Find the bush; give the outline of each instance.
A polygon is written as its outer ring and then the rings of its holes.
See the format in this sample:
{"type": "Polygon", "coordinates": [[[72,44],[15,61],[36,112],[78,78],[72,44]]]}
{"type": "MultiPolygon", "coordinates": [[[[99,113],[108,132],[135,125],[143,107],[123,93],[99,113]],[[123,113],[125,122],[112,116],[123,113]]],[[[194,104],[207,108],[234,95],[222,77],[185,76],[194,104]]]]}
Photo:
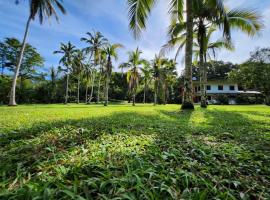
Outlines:
{"type": "Polygon", "coordinates": [[[217,104],[226,105],[230,104],[229,103],[229,100],[227,96],[228,95],[221,94],[219,95],[217,95],[216,100],[217,100],[217,104]]]}
{"type": "Polygon", "coordinates": [[[241,95],[237,95],[236,99],[236,103],[239,104],[245,105],[252,104],[262,104],[264,101],[265,100],[261,97],[263,96],[256,96],[258,97],[245,95],[243,94],[239,94],[241,95]]]}

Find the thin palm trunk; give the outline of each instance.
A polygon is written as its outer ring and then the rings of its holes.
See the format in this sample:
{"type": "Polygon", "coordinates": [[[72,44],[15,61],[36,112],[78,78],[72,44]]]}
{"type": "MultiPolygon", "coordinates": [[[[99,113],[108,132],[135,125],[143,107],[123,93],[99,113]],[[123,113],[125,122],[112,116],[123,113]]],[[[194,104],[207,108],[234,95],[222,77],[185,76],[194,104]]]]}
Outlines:
{"type": "Polygon", "coordinates": [[[144,90],[144,95],[143,100],[143,104],[145,104],[146,98],[146,90],[147,86],[145,81],[144,90]]]}
{"type": "Polygon", "coordinates": [[[77,89],[77,104],[81,103],[80,102],[80,75],[78,76],[77,89]]]}
{"type": "Polygon", "coordinates": [[[12,85],[11,89],[10,94],[9,106],[14,106],[18,105],[16,103],[16,85],[18,76],[20,69],[20,68],[22,61],[24,52],[26,45],[26,41],[28,34],[31,20],[31,16],[30,15],[27,21],[25,32],[21,49],[17,64],[13,78],[12,85]]]}
{"type": "Polygon", "coordinates": [[[93,72],[92,75],[92,79],[91,83],[92,81],[91,86],[91,90],[89,99],[88,103],[90,104],[92,100],[93,96],[94,89],[95,79],[95,72],[93,72]]]}
{"type": "Polygon", "coordinates": [[[87,105],[88,99],[88,84],[86,84],[85,97],[85,102],[87,105]]]}
{"type": "Polygon", "coordinates": [[[98,85],[97,98],[97,103],[101,102],[100,101],[100,87],[101,83],[100,85],[101,81],[101,75],[100,73],[99,82],[98,80],[98,85]]]}
{"type": "Polygon", "coordinates": [[[193,100],[192,81],[192,63],[193,43],[193,14],[192,10],[193,4],[192,6],[192,1],[188,0],[187,2],[186,0],[186,5],[187,27],[186,25],[187,32],[186,41],[185,60],[185,66],[184,79],[184,83],[183,100],[181,109],[194,109],[193,100]]]}
{"type": "Polygon", "coordinates": [[[132,105],[135,106],[135,98],[136,96],[135,91],[133,91],[133,92],[132,105]]]}
{"type": "Polygon", "coordinates": [[[204,54],[202,49],[200,49],[200,62],[199,60],[200,64],[200,83],[201,99],[201,106],[202,108],[206,108],[207,107],[206,98],[206,91],[205,74],[206,72],[205,71],[204,54]]]}
{"type": "Polygon", "coordinates": [[[105,95],[104,93],[105,99],[104,106],[107,106],[108,104],[108,99],[109,85],[109,76],[107,76],[105,86],[105,95]]]}
{"type": "Polygon", "coordinates": [[[158,90],[158,86],[157,79],[155,85],[154,99],[154,105],[158,104],[157,103],[157,98],[158,90]]]}
{"type": "Polygon", "coordinates": [[[65,104],[69,103],[68,102],[68,95],[69,85],[68,87],[69,83],[69,75],[68,73],[67,73],[66,77],[67,75],[66,80],[66,89],[65,100],[65,104]]]}

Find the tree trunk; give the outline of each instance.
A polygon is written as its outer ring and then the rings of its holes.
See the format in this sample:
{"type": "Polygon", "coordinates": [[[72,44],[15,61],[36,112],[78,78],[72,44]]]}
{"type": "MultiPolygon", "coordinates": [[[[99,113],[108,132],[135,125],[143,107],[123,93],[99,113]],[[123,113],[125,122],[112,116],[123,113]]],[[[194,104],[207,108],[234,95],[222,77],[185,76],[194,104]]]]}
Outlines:
{"type": "Polygon", "coordinates": [[[267,95],[266,93],[265,104],[269,106],[270,106],[270,93],[268,93],[267,95]]]}
{"type": "Polygon", "coordinates": [[[135,106],[135,92],[133,92],[132,105],[135,106]]]}
{"type": "Polygon", "coordinates": [[[85,97],[85,102],[87,105],[88,99],[88,85],[86,84],[85,97]]]}
{"type": "Polygon", "coordinates": [[[15,100],[16,94],[16,85],[18,76],[20,69],[20,68],[22,61],[24,52],[26,45],[26,40],[28,35],[30,23],[31,22],[31,18],[30,15],[27,21],[25,32],[22,45],[19,56],[18,61],[13,78],[12,85],[10,93],[9,106],[16,106],[16,98],[15,100]]]}
{"type": "Polygon", "coordinates": [[[201,106],[202,108],[206,108],[207,106],[207,104],[206,99],[207,101],[206,94],[206,90],[205,86],[206,88],[205,79],[205,72],[206,74],[205,70],[204,55],[202,47],[200,47],[200,62],[199,60],[200,64],[199,63],[200,67],[200,84],[201,100],[201,106]]]}
{"type": "Polygon", "coordinates": [[[69,75],[67,72],[66,77],[67,75],[66,80],[66,89],[65,100],[65,104],[69,103],[68,102],[68,95],[69,85],[68,87],[69,83],[69,75]]]}
{"type": "Polygon", "coordinates": [[[77,88],[78,86],[77,91],[77,104],[81,103],[80,102],[80,76],[78,77],[77,88]]]}
{"type": "Polygon", "coordinates": [[[104,97],[105,97],[104,106],[107,106],[108,104],[108,99],[109,85],[109,77],[106,78],[105,88],[105,92],[104,97]]]}
{"type": "Polygon", "coordinates": [[[146,86],[147,88],[146,84],[146,82],[144,86],[144,91],[143,104],[145,104],[146,98],[146,86]]]}
{"type": "Polygon", "coordinates": [[[193,43],[193,13],[192,9],[193,5],[192,6],[192,1],[188,0],[187,2],[186,0],[186,8],[187,24],[186,29],[187,33],[186,40],[185,59],[185,66],[184,79],[184,83],[183,100],[181,109],[194,109],[193,101],[193,97],[192,76],[192,63],[193,43]]]}
{"type": "Polygon", "coordinates": [[[157,103],[157,99],[158,89],[158,84],[156,79],[155,83],[156,81],[155,85],[154,94],[154,107],[157,103]]]}
{"type": "Polygon", "coordinates": [[[93,96],[94,87],[95,81],[95,73],[93,73],[92,80],[91,90],[89,99],[88,104],[90,104],[92,100],[93,96]]]}

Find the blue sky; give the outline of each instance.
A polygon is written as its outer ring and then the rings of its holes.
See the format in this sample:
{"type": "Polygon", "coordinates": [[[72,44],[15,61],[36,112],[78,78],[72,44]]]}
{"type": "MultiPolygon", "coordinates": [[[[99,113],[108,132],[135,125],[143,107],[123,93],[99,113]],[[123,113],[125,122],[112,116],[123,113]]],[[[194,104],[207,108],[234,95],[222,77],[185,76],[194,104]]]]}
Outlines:
{"type": "MultiPolygon", "coordinates": [[[[69,0],[64,0],[63,3],[67,11],[67,16],[60,15],[60,22],[58,23],[52,18],[41,26],[37,21],[31,24],[28,42],[37,48],[45,59],[45,70],[52,66],[58,67],[59,56],[51,53],[59,48],[60,42],[66,42],[70,41],[79,48],[85,47],[84,43],[80,42],[80,38],[84,36],[87,31],[97,30],[102,32],[104,36],[108,38],[111,42],[124,44],[125,48],[119,51],[119,59],[115,64],[115,70],[117,70],[117,64],[125,61],[127,57],[126,52],[134,49],[138,46],[143,52],[143,57],[147,59],[152,59],[155,54],[159,52],[160,48],[166,41],[166,31],[169,24],[169,18],[166,12],[168,5],[167,0],[159,0],[154,9],[148,21],[147,30],[143,32],[142,36],[138,42],[134,40],[131,33],[128,28],[127,6],[125,0],[69,0]]],[[[236,49],[234,52],[222,51],[218,53],[217,59],[239,63],[244,61],[248,58],[251,51],[258,47],[270,47],[270,0],[225,0],[226,4],[229,8],[250,8],[257,9],[259,13],[263,16],[265,27],[259,37],[250,38],[239,32],[233,32],[233,39],[236,49]]],[[[28,1],[23,1],[18,5],[14,4],[15,0],[0,0],[0,39],[7,37],[16,37],[21,40],[23,35],[28,13],[28,1]]],[[[183,65],[182,60],[183,52],[178,59],[178,72],[182,71],[183,65]]]]}

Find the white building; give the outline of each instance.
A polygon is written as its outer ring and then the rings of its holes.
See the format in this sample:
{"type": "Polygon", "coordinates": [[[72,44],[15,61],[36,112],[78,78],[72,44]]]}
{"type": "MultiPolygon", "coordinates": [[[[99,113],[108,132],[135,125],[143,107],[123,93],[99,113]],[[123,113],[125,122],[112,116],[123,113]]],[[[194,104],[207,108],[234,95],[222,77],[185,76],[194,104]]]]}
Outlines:
{"type": "MultiPolygon", "coordinates": [[[[260,92],[256,91],[240,91],[237,84],[236,83],[225,80],[218,80],[214,81],[208,81],[206,87],[206,91],[207,95],[208,103],[211,104],[219,103],[217,99],[218,95],[224,95],[228,96],[229,104],[236,104],[236,99],[237,95],[241,94],[245,94],[251,96],[258,95],[262,94],[260,92]]],[[[200,98],[201,94],[199,81],[193,81],[194,95],[194,102],[196,103],[200,102],[200,98]]]]}

